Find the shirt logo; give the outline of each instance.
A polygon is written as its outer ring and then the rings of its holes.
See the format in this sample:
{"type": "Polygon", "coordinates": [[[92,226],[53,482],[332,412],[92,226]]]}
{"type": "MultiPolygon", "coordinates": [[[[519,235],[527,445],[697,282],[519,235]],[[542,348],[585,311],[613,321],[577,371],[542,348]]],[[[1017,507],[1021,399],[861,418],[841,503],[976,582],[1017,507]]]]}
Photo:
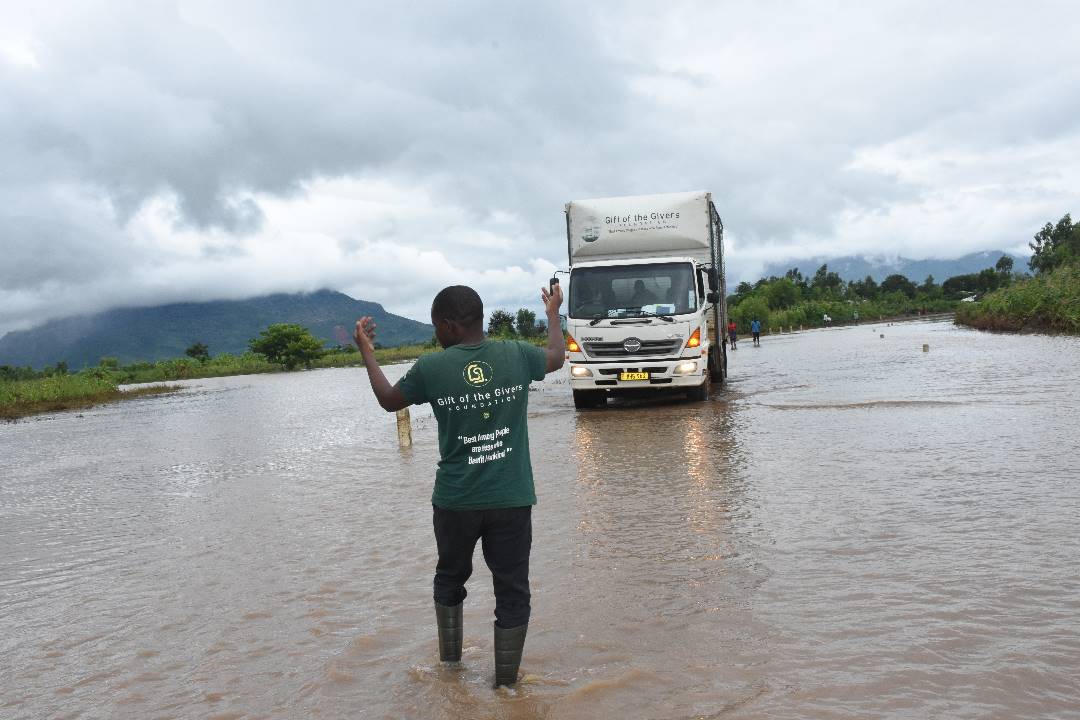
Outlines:
{"type": "Polygon", "coordinates": [[[465,366],[463,372],[463,377],[466,382],[474,387],[482,387],[488,384],[493,378],[493,372],[491,367],[488,363],[481,361],[472,361],[465,366]]]}

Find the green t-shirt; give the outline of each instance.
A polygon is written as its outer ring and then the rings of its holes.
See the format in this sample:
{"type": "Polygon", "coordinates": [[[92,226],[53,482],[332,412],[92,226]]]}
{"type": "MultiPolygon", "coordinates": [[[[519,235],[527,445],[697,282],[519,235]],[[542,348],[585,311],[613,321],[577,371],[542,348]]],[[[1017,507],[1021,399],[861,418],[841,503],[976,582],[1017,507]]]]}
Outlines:
{"type": "Polygon", "coordinates": [[[441,352],[421,356],[397,385],[411,404],[430,403],[438,423],[440,456],[432,502],[439,507],[456,510],[529,506],[536,503],[528,443],[527,414],[529,383],[545,377],[546,354],[543,349],[524,342],[487,340],[477,345],[455,345],[441,352]]]}

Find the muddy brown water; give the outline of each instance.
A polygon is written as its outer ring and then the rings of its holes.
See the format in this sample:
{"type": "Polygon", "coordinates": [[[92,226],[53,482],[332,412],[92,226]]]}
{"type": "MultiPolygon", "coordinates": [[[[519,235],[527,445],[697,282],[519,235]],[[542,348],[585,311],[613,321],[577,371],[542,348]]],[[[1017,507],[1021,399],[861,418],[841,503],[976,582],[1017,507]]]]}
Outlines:
{"type": "Polygon", "coordinates": [[[438,667],[430,595],[434,556],[429,499],[437,447],[431,412],[414,408],[414,448],[398,450],[393,417],[380,412],[356,369],[191,381],[183,393],[0,425],[0,713],[3,718],[1066,718],[1080,717],[1080,491],[1078,487],[1080,340],[983,334],[935,322],[839,328],[742,342],[731,358],[731,385],[708,403],[629,402],[577,414],[561,374],[539,385],[531,397],[530,430],[540,503],[534,515],[533,614],[518,690],[492,690],[491,579],[479,558],[466,605],[464,667],[438,667]]]}

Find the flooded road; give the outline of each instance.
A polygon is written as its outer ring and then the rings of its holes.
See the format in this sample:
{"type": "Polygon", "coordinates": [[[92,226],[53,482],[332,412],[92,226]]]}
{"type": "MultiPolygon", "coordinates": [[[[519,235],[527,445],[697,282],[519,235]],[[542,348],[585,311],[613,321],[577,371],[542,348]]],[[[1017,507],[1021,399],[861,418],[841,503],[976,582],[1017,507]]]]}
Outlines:
{"type": "Polygon", "coordinates": [[[617,403],[604,410],[575,413],[562,373],[538,385],[530,400],[530,433],[539,504],[534,512],[533,611],[518,690],[492,690],[491,579],[479,558],[466,603],[464,669],[438,667],[430,584],[435,556],[429,501],[437,452],[435,425],[428,408],[413,408],[414,447],[398,450],[393,416],[379,410],[359,369],[191,381],[186,392],[0,426],[0,718],[24,718],[1080,718],[1080,487],[1079,476],[1080,339],[987,335],[936,322],[837,328],[744,342],[731,354],[731,385],[707,403],[617,403]]]}

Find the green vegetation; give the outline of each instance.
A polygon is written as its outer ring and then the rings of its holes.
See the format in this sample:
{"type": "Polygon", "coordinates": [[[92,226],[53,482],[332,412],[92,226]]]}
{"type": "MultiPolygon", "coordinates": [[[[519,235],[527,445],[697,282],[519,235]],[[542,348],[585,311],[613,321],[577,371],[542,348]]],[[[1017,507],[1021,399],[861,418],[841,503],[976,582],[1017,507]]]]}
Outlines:
{"type": "Polygon", "coordinates": [[[32,414],[88,407],[96,404],[144,395],[171,392],[179,388],[167,386],[157,386],[121,391],[114,375],[110,371],[94,369],[73,375],[63,374],[52,374],[38,379],[0,380],[0,419],[11,420],[32,414]]]}
{"type": "MultiPolygon", "coordinates": [[[[150,363],[136,363],[118,368],[123,383],[143,383],[225,376],[279,372],[286,368],[281,362],[272,362],[263,355],[251,352],[241,355],[221,354],[210,358],[204,362],[181,358],[150,363]]],[[[359,352],[355,347],[339,347],[323,350],[319,358],[312,360],[307,369],[360,366],[364,364],[359,352]]],[[[429,343],[408,345],[391,348],[377,348],[375,354],[379,364],[390,364],[413,360],[421,355],[438,349],[434,341],[429,343]]]]}
{"type": "Polygon", "coordinates": [[[1048,273],[1059,267],[1080,265],[1080,222],[1073,223],[1070,214],[1066,213],[1055,225],[1047,223],[1034,237],[1029,246],[1034,253],[1029,263],[1031,270],[1038,274],[1048,273]]]}
{"type": "MultiPolygon", "coordinates": [[[[754,284],[740,282],[735,294],[727,298],[730,316],[742,333],[749,331],[750,322],[756,318],[761,321],[764,331],[769,332],[782,328],[823,326],[827,315],[831,322],[839,324],[890,317],[952,311],[967,291],[955,284],[947,290],[944,285],[938,285],[930,275],[919,286],[901,274],[890,275],[879,284],[870,276],[858,281],[844,282],[837,273],[828,271],[828,265],[822,265],[811,279],[804,278],[798,269],[788,270],[784,277],[771,276],[754,284]]],[[[999,278],[998,283],[1008,282],[1008,278],[999,278]]]]}
{"type": "Polygon", "coordinates": [[[487,335],[495,339],[517,339],[526,340],[537,344],[546,343],[547,324],[543,320],[536,322],[536,313],[525,308],[521,308],[513,315],[505,310],[497,309],[490,314],[488,324],[487,335]]]}
{"type": "Polygon", "coordinates": [[[127,384],[145,383],[198,378],[276,372],[282,369],[282,364],[270,362],[265,356],[250,352],[240,355],[224,353],[204,359],[177,358],[155,362],[138,362],[116,368],[115,371],[121,382],[127,384]]]}
{"type": "MultiPolygon", "coordinates": [[[[159,385],[123,390],[119,390],[119,385],[157,383],[187,379],[275,372],[300,366],[325,368],[362,365],[361,356],[355,348],[341,346],[326,350],[319,346],[316,353],[307,337],[317,341],[301,326],[271,326],[261,337],[251,341],[252,346],[262,348],[273,354],[273,359],[255,352],[237,355],[223,353],[212,357],[206,344],[197,341],[189,347],[185,357],[153,362],[138,362],[122,366],[116,357],[102,357],[97,367],[70,374],[66,362],[40,371],[27,367],[0,366],[0,419],[14,419],[32,414],[88,407],[95,404],[149,394],[175,391],[180,387],[159,385]]],[[[428,343],[376,349],[376,356],[380,363],[391,363],[409,360],[436,349],[434,339],[428,343]]]]}
{"type": "Polygon", "coordinates": [[[204,363],[210,359],[210,355],[208,346],[201,342],[197,342],[186,348],[185,355],[204,363]]]}
{"type": "MultiPolygon", "coordinates": [[[[414,360],[423,355],[440,349],[433,337],[428,343],[407,345],[389,348],[377,347],[375,351],[375,357],[380,365],[392,364],[414,360]]],[[[354,347],[339,347],[329,350],[322,358],[312,364],[312,368],[321,368],[363,366],[363,360],[358,350],[354,347]]]]}
{"type": "Polygon", "coordinates": [[[986,295],[978,303],[965,303],[957,309],[956,322],[981,329],[1008,331],[1036,331],[1080,334],[1080,222],[1073,224],[1070,214],[1066,214],[1055,224],[1047,223],[1034,237],[1029,246],[1034,253],[1028,265],[1036,276],[1022,279],[986,295]]]}
{"type": "Polygon", "coordinates": [[[198,343],[205,344],[212,354],[227,352],[239,355],[248,351],[250,340],[273,323],[298,323],[326,343],[341,342],[340,335],[346,334],[345,344],[349,344],[348,335],[357,318],[370,315],[378,325],[379,340],[386,346],[427,342],[433,332],[430,325],[388,313],[379,304],[355,300],[338,292],[319,291],[314,293],[268,295],[244,300],[180,303],[151,307],[113,309],[91,317],[74,317],[55,320],[31,329],[11,332],[0,338],[0,363],[41,368],[63,358],[74,369],[96,366],[103,355],[115,356],[123,364],[144,360],[153,361],[184,356],[187,349],[198,343]]]}
{"type": "Polygon", "coordinates": [[[514,335],[514,316],[503,310],[499,309],[493,311],[489,318],[487,334],[493,337],[506,337],[514,335]]]}
{"type": "Polygon", "coordinates": [[[516,314],[514,328],[518,335],[523,338],[528,338],[534,336],[537,331],[536,314],[532,311],[521,307],[516,314]]]}
{"type": "Polygon", "coordinates": [[[323,342],[316,338],[302,325],[290,323],[280,323],[271,325],[260,333],[260,337],[250,341],[249,346],[252,352],[262,355],[269,361],[280,365],[287,370],[292,370],[302,365],[310,369],[313,363],[324,355],[323,342]]]}
{"type": "MultiPolygon", "coordinates": [[[[137,362],[122,366],[116,357],[102,357],[97,367],[70,374],[65,361],[40,371],[27,367],[0,366],[0,418],[11,419],[35,413],[83,407],[103,402],[146,394],[175,391],[179,387],[158,385],[121,391],[118,385],[155,383],[200,378],[278,372],[283,370],[362,366],[363,359],[356,347],[340,345],[326,349],[305,327],[295,324],[276,324],[270,326],[248,344],[252,351],[238,355],[227,353],[212,355],[208,346],[201,342],[192,343],[185,352],[186,357],[150,362],[137,362]]],[[[519,310],[516,318],[503,311],[495,311],[509,318],[509,326],[498,327],[497,338],[521,338],[537,344],[546,343],[546,324],[535,322],[535,314],[527,310],[519,310]]],[[[409,361],[439,348],[434,335],[429,342],[388,348],[376,346],[375,356],[380,365],[409,361]]]]}
{"type": "Polygon", "coordinates": [[[1010,285],[1014,279],[1011,270],[1013,264],[1011,258],[1003,257],[998,262],[996,267],[985,269],[979,272],[955,276],[947,280],[942,284],[942,288],[946,295],[954,297],[960,296],[981,295],[1010,285]]]}

